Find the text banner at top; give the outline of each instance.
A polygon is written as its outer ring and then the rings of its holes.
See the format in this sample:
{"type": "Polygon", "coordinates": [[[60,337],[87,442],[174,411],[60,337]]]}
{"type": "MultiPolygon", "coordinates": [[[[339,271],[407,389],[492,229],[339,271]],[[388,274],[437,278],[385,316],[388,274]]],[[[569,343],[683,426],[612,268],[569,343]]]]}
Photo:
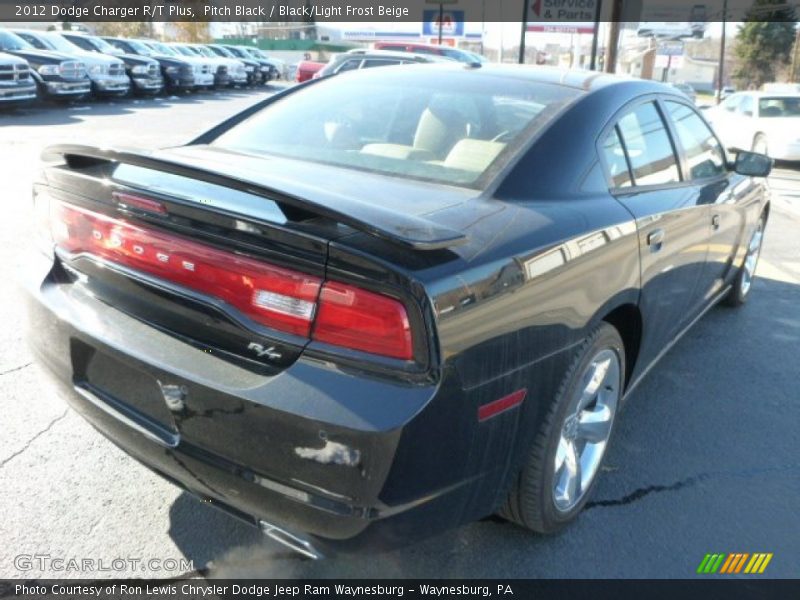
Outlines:
{"type": "MultiPolygon", "coordinates": [[[[292,21],[319,22],[422,22],[427,10],[440,3],[430,0],[50,0],[0,0],[0,22],[33,22],[164,21],[238,21],[270,23],[292,21]]],[[[756,0],[708,0],[623,0],[620,20],[627,22],[648,21],[687,22],[740,21],[746,20],[777,21],[796,20],[798,0],[790,0],[770,6],[756,0]]],[[[442,4],[464,15],[465,22],[512,22],[535,15],[534,21],[566,23],[587,21],[587,15],[594,15],[597,0],[444,0],[442,4]]],[[[607,21],[611,14],[612,0],[606,0],[599,11],[600,20],[607,21]]]]}

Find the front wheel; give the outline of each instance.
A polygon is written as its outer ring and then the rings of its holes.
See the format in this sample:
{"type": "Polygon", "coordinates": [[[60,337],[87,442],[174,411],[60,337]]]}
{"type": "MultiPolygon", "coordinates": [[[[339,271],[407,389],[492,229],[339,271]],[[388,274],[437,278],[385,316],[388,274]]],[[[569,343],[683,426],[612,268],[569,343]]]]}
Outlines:
{"type": "Polygon", "coordinates": [[[578,350],[553,402],[538,431],[529,455],[500,512],[501,516],[539,533],[553,533],[573,521],[586,503],[595,482],[609,443],[624,384],[625,356],[623,343],[617,330],[606,322],[595,329],[578,350]]]}
{"type": "Polygon", "coordinates": [[[737,274],[732,288],[727,295],[724,300],[727,305],[733,307],[738,307],[743,305],[746,301],[751,290],[763,242],[765,223],[765,218],[763,214],[759,219],[754,232],[749,242],[744,262],[737,274]]]}

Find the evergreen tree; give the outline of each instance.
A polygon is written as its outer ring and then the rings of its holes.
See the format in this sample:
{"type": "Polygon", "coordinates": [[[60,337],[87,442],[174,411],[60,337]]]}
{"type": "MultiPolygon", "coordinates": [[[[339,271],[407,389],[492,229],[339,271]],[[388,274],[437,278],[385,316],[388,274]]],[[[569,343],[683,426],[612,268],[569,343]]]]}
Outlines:
{"type": "MultiPolygon", "coordinates": [[[[767,82],[775,81],[777,72],[789,63],[796,33],[797,20],[793,7],[774,10],[769,7],[778,4],[778,0],[756,0],[751,8],[747,19],[738,32],[735,52],[738,59],[738,67],[733,76],[738,80],[741,87],[757,89],[767,82]]],[[[785,7],[785,2],[779,2],[785,7]]]]}

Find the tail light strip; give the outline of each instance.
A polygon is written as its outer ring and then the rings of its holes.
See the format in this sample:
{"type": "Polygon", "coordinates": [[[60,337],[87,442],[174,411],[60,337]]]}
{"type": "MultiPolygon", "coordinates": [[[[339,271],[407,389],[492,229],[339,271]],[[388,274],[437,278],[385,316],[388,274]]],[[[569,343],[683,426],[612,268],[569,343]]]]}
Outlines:
{"type": "Polygon", "coordinates": [[[146,273],[222,300],[257,322],[274,329],[338,346],[404,360],[413,359],[411,330],[405,306],[398,300],[343,283],[330,281],[266,263],[156,230],[55,201],[51,207],[51,229],[55,244],[71,254],[87,254],[146,273]]]}

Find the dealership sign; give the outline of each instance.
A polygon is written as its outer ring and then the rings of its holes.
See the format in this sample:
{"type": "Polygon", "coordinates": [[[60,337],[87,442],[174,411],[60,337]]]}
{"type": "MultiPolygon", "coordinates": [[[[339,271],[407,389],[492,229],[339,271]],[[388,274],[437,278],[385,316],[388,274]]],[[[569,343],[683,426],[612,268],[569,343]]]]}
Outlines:
{"type": "Polygon", "coordinates": [[[464,35],[464,18],[465,12],[462,10],[444,10],[442,11],[438,10],[423,10],[423,35],[428,36],[438,36],[441,21],[441,35],[451,37],[460,37],[464,35]]]}
{"type": "Polygon", "coordinates": [[[597,4],[600,0],[529,0],[528,3],[526,31],[532,32],[579,33],[594,33],[597,4]]]}

